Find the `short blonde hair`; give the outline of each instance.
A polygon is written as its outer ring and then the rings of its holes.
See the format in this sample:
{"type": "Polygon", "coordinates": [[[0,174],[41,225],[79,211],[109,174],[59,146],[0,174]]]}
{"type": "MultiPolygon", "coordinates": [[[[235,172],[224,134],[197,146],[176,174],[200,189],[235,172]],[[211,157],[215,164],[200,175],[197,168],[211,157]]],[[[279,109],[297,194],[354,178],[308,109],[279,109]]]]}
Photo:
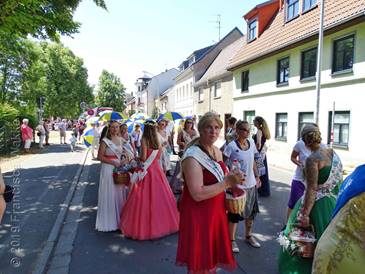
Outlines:
{"type": "Polygon", "coordinates": [[[29,119],[25,118],[22,120],[22,123],[27,124],[29,123],[29,119]]]}
{"type": "Polygon", "coordinates": [[[211,111],[213,112],[208,112],[203,115],[200,119],[198,123],[198,129],[199,133],[201,133],[203,129],[207,127],[210,121],[216,121],[221,129],[223,126],[223,124],[221,120],[220,119],[219,115],[215,112],[211,111]]]}

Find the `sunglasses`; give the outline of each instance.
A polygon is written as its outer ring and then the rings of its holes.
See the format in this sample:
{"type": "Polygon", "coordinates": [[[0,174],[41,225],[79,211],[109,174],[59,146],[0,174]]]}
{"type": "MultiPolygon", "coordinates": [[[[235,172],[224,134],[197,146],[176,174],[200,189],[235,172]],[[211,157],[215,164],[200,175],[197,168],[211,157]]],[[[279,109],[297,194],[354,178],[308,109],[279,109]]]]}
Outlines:
{"type": "Polygon", "coordinates": [[[236,129],[247,132],[251,132],[249,131],[251,130],[243,127],[241,127],[236,129]]]}

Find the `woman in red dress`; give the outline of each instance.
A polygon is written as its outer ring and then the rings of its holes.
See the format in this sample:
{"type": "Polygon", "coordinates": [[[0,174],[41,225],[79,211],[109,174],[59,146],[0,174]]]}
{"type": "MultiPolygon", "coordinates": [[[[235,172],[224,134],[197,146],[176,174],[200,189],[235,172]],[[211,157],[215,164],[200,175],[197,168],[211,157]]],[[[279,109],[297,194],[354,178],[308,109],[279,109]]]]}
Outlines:
{"type": "Polygon", "coordinates": [[[188,273],[216,273],[217,266],[230,270],[235,270],[236,264],[232,252],[228,229],[228,222],[224,203],[225,197],[224,192],[226,188],[232,187],[241,182],[242,178],[241,174],[237,171],[226,176],[227,170],[223,162],[222,153],[214,144],[219,135],[222,125],[218,115],[209,111],[200,120],[198,126],[200,137],[193,141],[190,146],[186,150],[182,159],[182,176],[184,180],[184,188],[180,204],[180,222],[176,264],[188,267],[188,273]]]}
{"type": "Polygon", "coordinates": [[[123,234],[127,237],[138,240],[149,240],[159,238],[177,232],[179,224],[179,213],[176,206],[176,201],[170,188],[166,177],[160,165],[159,160],[161,153],[161,147],[158,140],[157,133],[157,124],[152,121],[147,121],[144,125],[144,130],[141,142],[141,159],[144,163],[144,170],[143,174],[133,186],[121,213],[120,228],[123,234]]]}

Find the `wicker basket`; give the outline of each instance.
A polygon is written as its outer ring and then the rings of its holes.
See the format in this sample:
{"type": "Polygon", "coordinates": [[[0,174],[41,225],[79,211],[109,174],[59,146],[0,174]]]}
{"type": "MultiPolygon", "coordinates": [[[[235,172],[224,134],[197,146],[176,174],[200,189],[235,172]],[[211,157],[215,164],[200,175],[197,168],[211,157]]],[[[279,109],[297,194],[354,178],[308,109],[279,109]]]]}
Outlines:
{"type": "Polygon", "coordinates": [[[241,214],[243,211],[245,206],[246,200],[246,194],[244,194],[238,197],[234,197],[231,195],[227,193],[226,192],[225,202],[225,206],[228,212],[235,214],[241,214]]]}
{"type": "MultiPolygon", "coordinates": [[[[312,258],[314,257],[315,247],[316,242],[315,244],[316,239],[315,238],[310,238],[291,237],[292,240],[294,240],[299,248],[298,249],[298,253],[301,257],[306,258],[312,258]]],[[[315,226],[311,225],[309,230],[313,235],[313,237],[314,237],[315,233],[314,227],[315,226]]]]}
{"type": "Polygon", "coordinates": [[[117,172],[119,173],[113,173],[114,184],[121,185],[129,185],[130,181],[130,177],[129,173],[121,173],[117,172]]]}

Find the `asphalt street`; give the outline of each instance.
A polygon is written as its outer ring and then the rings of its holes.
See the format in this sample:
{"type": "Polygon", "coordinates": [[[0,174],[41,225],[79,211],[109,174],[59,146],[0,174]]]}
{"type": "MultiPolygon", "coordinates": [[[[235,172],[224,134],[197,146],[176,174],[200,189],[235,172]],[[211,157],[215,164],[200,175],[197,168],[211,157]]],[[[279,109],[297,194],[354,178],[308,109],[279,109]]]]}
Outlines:
{"type": "MultiPolygon", "coordinates": [[[[175,266],[175,259],[177,244],[177,234],[153,241],[136,241],[125,238],[119,232],[101,233],[94,229],[96,216],[98,184],[99,178],[100,162],[90,160],[90,155],[81,173],[80,180],[66,218],[64,221],[58,241],[45,268],[45,273],[96,274],[172,274],[186,273],[186,269],[175,266]]],[[[20,184],[13,203],[9,204],[0,229],[0,274],[17,273],[33,273],[46,247],[47,240],[59,214],[65,206],[65,199],[70,189],[72,180],[79,170],[84,156],[84,149],[71,153],[67,145],[53,145],[40,153],[25,158],[15,166],[15,172],[4,173],[6,182],[14,184],[14,180],[18,180],[20,184]]],[[[272,167],[270,171],[272,197],[260,199],[260,213],[255,220],[254,233],[263,245],[259,250],[247,245],[242,238],[243,232],[243,223],[239,225],[237,241],[240,250],[239,254],[235,255],[238,267],[234,273],[265,274],[277,274],[276,258],[279,247],[275,239],[279,230],[283,226],[289,189],[292,173],[272,167]]],[[[222,270],[218,273],[227,273],[222,270]]]]}
{"type": "Polygon", "coordinates": [[[14,165],[14,171],[3,173],[5,182],[13,185],[17,185],[13,202],[8,204],[0,229],[0,274],[31,273],[49,235],[66,197],[72,180],[79,167],[84,154],[82,149],[72,153],[68,145],[53,145],[43,150],[38,154],[28,155],[14,165]]]}
{"type": "MultiPolygon", "coordinates": [[[[153,241],[136,241],[125,238],[118,232],[112,232],[106,233],[98,232],[94,229],[97,209],[97,194],[100,165],[95,163],[91,166],[88,176],[88,184],[85,191],[77,235],[75,239],[69,269],[70,274],[86,273],[91,274],[140,274],[144,273],[153,274],[171,274],[186,273],[186,269],[175,266],[175,259],[177,244],[177,234],[153,241]]],[[[235,255],[239,268],[233,273],[266,274],[277,274],[276,258],[279,247],[275,239],[284,222],[287,198],[289,191],[290,173],[273,168],[269,170],[271,175],[272,197],[260,199],[260,207],[261,213],[257,216],[254,231],[262,246],[259,250],[249,246],[242,240],[243,230],[243,223],[240,224],[238,234],[238,244],[241,250],[239,254],[235,255]]],[[[222,270],[218,273],[227,273],[222,270]]]]}

